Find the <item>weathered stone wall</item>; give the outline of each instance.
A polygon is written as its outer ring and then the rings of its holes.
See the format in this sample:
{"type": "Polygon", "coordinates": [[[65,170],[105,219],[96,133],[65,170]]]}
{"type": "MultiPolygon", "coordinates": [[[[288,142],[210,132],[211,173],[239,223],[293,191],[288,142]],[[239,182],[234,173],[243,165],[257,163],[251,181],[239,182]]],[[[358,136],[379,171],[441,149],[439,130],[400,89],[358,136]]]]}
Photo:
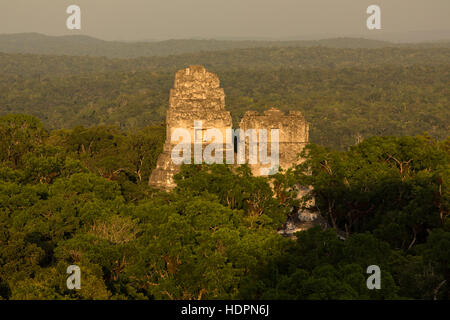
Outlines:
{"type": "MultiPolygon", "coordinates": [[[[174,87],[170,92],[169,107],[166,118],[166,139],[163,152],[158,159],[156,168],[153,170],[149,181],[150,185],[168,190],[172,189],[175,185],[173,179],[173,175],[179,171],[180,166],[173,163],[171,159],[171,150],[179,141],[171,141],[172,134],[176,129],[180,128],[188,130],[192,138],[197,137],[201,139],[202,131],[212,128],[219,129],[225,139],[225,131],[232,128],[232,121],[230,113],[225,110],[225,95],[223,90],[220,86],[220,82],[217,75],[206,71],[204,67],[200,66],[192,66],[178,71],[175,76],[174,87]],[[194,121],[201,121],[203,130],[199,132],[194,132],[194,121]]],[[[204,142],[205,145],[210,142],[204,142]]],[[[192,144],[192,153],[194,148],[192,144]]]]}
{"type": "MultiPolygon", "coordinates": [[[[275,108],[268,109],[261,115],[254,111],[250,111],[246,112],[240,123],[240,128],[245,130],[252,129],[267,129],[268,153],[270,155],[270,148],[271,138],[270,129],[279,129],[279,163],[281,168],[287,169],[301,162],[298,156],[308,142],[309,126],[301,112],[297,111],[292,111],[287,115],[275,108]]],[[[261,165],[258,158],[258,164],[250,164],[254,176],[259,176],[262,168],[269,168],[271,164],[265,165],[261,165]]],[[[247,160],[249,148],[247,141],[246,146],[247,160]]],[[[259,142],[259,134],[258,139],[259,142]]]]}
{"type": "MultiPolygon", "coordinates": [[[[169,107],[166,118],[166,139],[163,152],[158,158],[157,165],[150,177],[149,184],[158,188],[169,190],[175,187],[173,175],[179,172],[180,166],[174,164],[171,158],[172,149],[180,141],[171,141],[172,134],[177,128],[187,129],[192,137],[202,138],[204,130],[212,128],[218,129],[222,134],[224,140],[226,140],[226,130],[232,128],[232,121],[230,113],[225,110],[225,95],[217,75],[206,71],[203,66],[191,66],[176,72],[174,87],[170,92],[169,107]],[[203,131],[194,129],[194,121],[201,121],[203,131]]],[[[270,129],[279,129],[279,163],[282,169],[287,169],[300,162],[298,155],[308,142],[308,136],[309,126],[300,111],[292,111],[286,115],[281,111],[273,108],[266,111],[261,115],[253,111],[249,111],[245,114],[240,123],[240,128],[245,130],[252,129],[267,129],[268,150],[270,154],[270,129]]],[[[254,175],[261,175],[260,169],[264,167],[270,167],[270,165],[252,164],[250,166],[254,175]]],[[[224,143],[222,152],[225,160],[226,145],[224,143]]],[[[247,160],[249,149],[247,144],[246,149],[247,160]]],[[[202,149],[210,141],[205,141],[202,149]]],[[[191,148],[193,153],[194,148],[192,144],[191,148]]]]}

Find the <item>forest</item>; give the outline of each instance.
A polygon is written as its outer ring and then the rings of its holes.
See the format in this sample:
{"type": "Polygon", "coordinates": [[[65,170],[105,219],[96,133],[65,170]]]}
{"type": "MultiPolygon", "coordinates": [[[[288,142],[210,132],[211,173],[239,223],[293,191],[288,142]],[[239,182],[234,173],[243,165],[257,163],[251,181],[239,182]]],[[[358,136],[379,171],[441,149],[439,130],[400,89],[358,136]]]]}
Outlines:
{"type": "Polygon", "coordinates": [[[170,192],[157,191],[148,187],[148,178],[164,141],[164,127],[155,126],[124,132],[109,126],[80,127],[48,131],[37,118],[26,115],[8,115],[0,118],[1,143],[0,148],[0,297],[4,299],[449,299],[450,222],[449,213],[450,139],[439,141],[428,135],[398,137],[390,136],[368,138],[344,151],[333,150],[316,144],[309,144],[303,156],[308,160],[295,168],[267,177],[254,177],[246,165],[235,169],[225,165],[185,165],[176,177],[177,187],[170,192]],[[330,225],[326,230],[316,227],[297,234],[297,240],[283,237],[277,231],[289,215],[291,207],[302,205],[295,192],[295,184],[312,185],[317,208],[330,225]],[[73,264],[80,266],[82,273],[82,290],[69,290],[66,286],[66,267],[73,264]],[[382,289],[367,290],[365,269],[372,264],[380,266],[382,273],[382,289]],[[344,232],[344,241],[336,235],[344,232]]]}
{"type": "Polygon", "coordinates": [[[237,124],[245,111],[250,110],[262,111],[274,106],[284,111],[301,110],[311,125],[310,134],[311,142],[342,150],[366,137],[377,135],[414,135],[427,133],[439,139],[445,138],[449,131],[450,110],[449,106],[450,48],[386,48],[365,49],[312,47],[308,48],[255,48],[205,52],[159,57],[144,57],[133,59],[111,59],[100,57],[86,57],[19,54],[0,54],[0,115],[19,113],[34,115],[49,129],[72,128],[76,126],[111,125],[125,130],[161,124],[164,120],[175,71],[193,64],[203,64],[207,70],[218,74],[226,95],[226,108],[231,111],[233,123],[237,124]]]}
{"type": "Polygon", "coordinates": [[[12,300],[21,299],[262,299],[409,299],[446,300],[450,299],[450,154],[449,119],[450,50],[446,45],[354,47],[312,46],[230,47],[207,51],[184,51],[176,55],[111,57],[14,53],[0,53],[0,258],[0,299],[12,300]],[[154,189],[147,184],[165,139],[164,119],[175,71],[192,64],[201,64],[219,76],[226,95],[226,108],[231,111],[235,124],[246,110],[262,111],[275,106],[285,111],[301,109],[310,125],[310,143],[300,156],[306,159],[302,164],[268,177],[254,177],[246,165],[236,168],[225,165],[184,165],[176,176],[177,187],[168,193],[154,189]],[[297,233],[295,239],[284,237],[277,232],[291,215],[291,208],[303,207],[308,198],[297,199],[296,185],[311,186],[316,208],[327,224],[327,228],[316,227],[297,233]],[[76,264],[82,269],[82,290],[68,290],[66,267],[76,264]],[[377,264],[381,270],[381,290],[368,290],[366,267],[377,264]]]}

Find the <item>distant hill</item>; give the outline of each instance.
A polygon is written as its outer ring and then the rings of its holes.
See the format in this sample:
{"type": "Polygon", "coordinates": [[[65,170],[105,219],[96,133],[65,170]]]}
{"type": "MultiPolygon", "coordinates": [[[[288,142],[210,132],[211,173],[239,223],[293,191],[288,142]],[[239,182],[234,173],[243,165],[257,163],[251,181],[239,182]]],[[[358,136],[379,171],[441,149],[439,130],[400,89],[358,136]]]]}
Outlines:
{"type": "Polygon", "coordinates": [[[306,41],[264,41],[242,40],[171,40],[151,42],[130,42],[106,41],[82,35],[64,36],[51,36],[35,33],[22,33],[18,34],[6,34],[0,35],[0,52],[9,53],[24,53],[81,56],[85,55],[92,56],[103,56],[113,58],[130,58],[150,56],[164,56],[207,51],[217,51],[234,49],[278,47],[310,47],[319,46],[335,48],[377,48],[397,46],[393,43],[384,41],[359,38],[340,38],[306,41]]]}

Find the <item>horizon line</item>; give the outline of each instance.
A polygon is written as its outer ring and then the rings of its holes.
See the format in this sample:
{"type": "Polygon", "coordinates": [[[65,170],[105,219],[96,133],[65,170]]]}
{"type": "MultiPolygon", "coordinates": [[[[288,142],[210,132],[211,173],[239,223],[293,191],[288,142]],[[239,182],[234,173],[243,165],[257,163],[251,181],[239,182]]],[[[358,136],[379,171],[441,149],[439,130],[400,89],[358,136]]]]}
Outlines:
{"type": "Polygon", "coordinates": [[[272,42],[282,42],[305,41],[303,42],[320,41],[338,39],[359,39],[382,42],[397,43],[424,43],[450,41],[450,30],[423,30],[421,31],[414,31],[398,32],[384,33],[385,36],[390,35],[420,32],[425,32],[442,31],[449,32],[449,36],[446,38],[427,40],[401,40],[383,39],[379,32],[378,35],[370,36],[366,34],[330,35],[323,34],[321,38],[318,34],[315,34],[299,36],[279,37],[245,36],[216,36],[210,37],[203,36],[181,37],[169,37],[154,39],[127,40],[123,39],[108,40],[100,37],[78,32],[74,34],[50,34],[32,31],[26,32],[0,33],[0,36],[28,35],[37,35],[52,38],[81,37],[90,38],[99,41],[110,42],[133,43],[152,43],[170,41],[181,41],[185,40],[190,41],[194,40],[199,41],[237,41],[272,42]]]}

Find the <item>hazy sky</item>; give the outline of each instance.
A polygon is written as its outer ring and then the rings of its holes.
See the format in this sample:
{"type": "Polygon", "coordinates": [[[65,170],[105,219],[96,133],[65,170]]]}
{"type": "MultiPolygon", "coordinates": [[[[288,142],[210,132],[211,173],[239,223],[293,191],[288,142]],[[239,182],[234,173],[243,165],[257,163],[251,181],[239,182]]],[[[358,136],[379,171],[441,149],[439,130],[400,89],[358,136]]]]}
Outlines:
{"type": "Polygon", "coordinates": [[[129,40],[183,38],[219,38],[230,37],[253,38],[305,38],[309,36],[326,35],[342,36],[351,35],[374,35],[377,31],[368,32],[366,28],[366,8],[373,3],[381,6],[381,22],[384,33],[439,30],[450,30],[450,0],[69,0],[0,0],[0,33],[37,32],[52,35],[75,34],[84,34],[108,40],[129,40]],[[65,9],[72,4],[81,6],[82,20],[81,31],[70,31],[66,29],[65,22],[68,16],[65,9]]]}

